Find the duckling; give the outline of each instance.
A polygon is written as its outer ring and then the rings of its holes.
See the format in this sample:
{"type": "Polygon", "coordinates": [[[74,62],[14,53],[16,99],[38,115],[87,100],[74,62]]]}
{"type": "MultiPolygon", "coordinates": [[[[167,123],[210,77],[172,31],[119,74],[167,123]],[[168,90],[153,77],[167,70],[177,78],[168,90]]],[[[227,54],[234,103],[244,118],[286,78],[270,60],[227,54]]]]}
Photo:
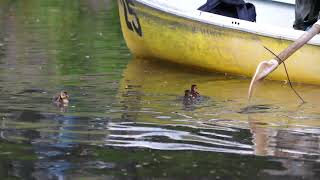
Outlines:
{"type": "Polygon", "coordinates": [[[63,103],[63,105],[67,105],[69,102],[69,96],[67,92],[65,91],[61,91],[60,94],[57,95],[53,97],[53,101],[54,103],[62,105],[63,103]]]}
{"type": "Polygon", "coordinates": [[[190,90],[186,89],[188,90],[184,90],[184,95],[183,99],[186,100],[192,100],[192,96],[191,95],[190,90]]]}
{"type": "Polygon", "coordinates": [[[183,100],[184,104],[188,104],[192,102],[193,99],[191,95],[190,90],[185,90],[185,92],[183,100]]]}
{"type": "Polygon", "coordinates": [[[198,92],[197,91],[197,85],[193,84],[191,87],[191,89],[190,93],[193,99],[196,99],[200,97],[200,93],[198,92]]]}

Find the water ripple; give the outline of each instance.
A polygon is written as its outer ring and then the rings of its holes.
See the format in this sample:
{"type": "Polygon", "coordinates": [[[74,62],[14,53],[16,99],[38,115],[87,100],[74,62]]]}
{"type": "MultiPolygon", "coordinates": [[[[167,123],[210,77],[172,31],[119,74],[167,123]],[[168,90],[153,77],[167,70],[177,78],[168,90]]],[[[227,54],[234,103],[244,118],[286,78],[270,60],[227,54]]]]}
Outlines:
{"type": "Polygon", "coordinates": [[[174,125],[159,127],[160,126],[154,127],[150,127],[143,126],[146,124],[129,124],[125,125],[123,124],[109,124],[108,129],[110,131],[110,135],[108,137],[108,145],[114,146],[137,147],[145,147],[153,149],[172,150],[189,150],[212,151],[223,152],[252,154],[252,145],[248,144],[239,143],[232,140],[232,136],[222,135],[217,135],[218,133],[205,132],[201,129],[198,128],[194,129],[190,126],[184,126],[174,125]],[[179,129],[188,127],[185,131],[179,129]],[[196,131],[195,133],[189,132],[190,131],[196,131]],[[215,134],[217,136],[211,136],[215,134]]]}

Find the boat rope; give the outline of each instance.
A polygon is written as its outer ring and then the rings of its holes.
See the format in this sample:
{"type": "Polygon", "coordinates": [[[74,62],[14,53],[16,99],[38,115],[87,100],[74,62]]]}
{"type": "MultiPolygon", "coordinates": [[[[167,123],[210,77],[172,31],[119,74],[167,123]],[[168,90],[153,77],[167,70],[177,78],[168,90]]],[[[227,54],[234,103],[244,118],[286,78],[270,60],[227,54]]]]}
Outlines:
{"type": "Polygon", "coordinates": [[[298,97],[302,102],[303,104],[307,102],[305,101],[304,100],[294,88],[292,83],[290,79],[290,78],[286,65],[284,61],[282,61],[282,59],[278,57],[275,53],[268,48],[264,46],[263,47],[277,58],[278,62],[282,62],[283,63],[286,74],[289,84],[291,88],[298,97]]]}

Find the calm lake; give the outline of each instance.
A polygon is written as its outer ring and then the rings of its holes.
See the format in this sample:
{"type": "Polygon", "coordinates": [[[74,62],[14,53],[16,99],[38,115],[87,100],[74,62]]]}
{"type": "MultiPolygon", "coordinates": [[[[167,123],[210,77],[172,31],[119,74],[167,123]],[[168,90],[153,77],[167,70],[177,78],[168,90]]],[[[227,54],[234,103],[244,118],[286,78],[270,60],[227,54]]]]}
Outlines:
{"type": "Polygon", "coordinates": [[[128,50],[122,36],[119,20],[116,0],[0,0],[0,175],[1,179],[67,180],[72,179],[96,180],[105,179],[207,179],[238,180],[259,179],[263,180],[276,179],[287,180],[296,179],[320,179],[320,86],[294,84],[296,88],[308,103],[301,105],[288,84],[283,82],[265,81],[257,91],[250,106],[247,101],[247,91],[251,79],[227,75],[203,72],[153,60],[135,59],[128,50]],[[197,84],[202,99],[192,105],[183,103],[184,90],[189,89],[192,84],[197,84]],[[59,107],[52,103],[52,97],[63,89],[70,94],[70,105],[59,107]]]}

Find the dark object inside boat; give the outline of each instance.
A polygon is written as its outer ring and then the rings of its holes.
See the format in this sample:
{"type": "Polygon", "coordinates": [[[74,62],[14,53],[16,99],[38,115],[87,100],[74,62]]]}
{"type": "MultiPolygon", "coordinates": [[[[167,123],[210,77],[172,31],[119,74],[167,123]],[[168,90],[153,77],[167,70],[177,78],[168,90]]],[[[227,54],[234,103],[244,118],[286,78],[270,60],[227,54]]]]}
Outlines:
{"type": "Polygon", "coordinates": [[[309,28],[319,19],[320,15],[320,1],[318,0],[296,0],[295,13],[295,19],[294,26],[293,24],[294,29],[302,30],[306,30],[309,28]]]}
{"type": "Polygon", "coordinates": [[[205,4],[198,8],[198,10],[199,10],[216,14],[234,18],[255,22],[256,20],[256,12],[255,7],[254,5],[250,3],[246,3],[242,0],[208,0],[205,4]]]}

